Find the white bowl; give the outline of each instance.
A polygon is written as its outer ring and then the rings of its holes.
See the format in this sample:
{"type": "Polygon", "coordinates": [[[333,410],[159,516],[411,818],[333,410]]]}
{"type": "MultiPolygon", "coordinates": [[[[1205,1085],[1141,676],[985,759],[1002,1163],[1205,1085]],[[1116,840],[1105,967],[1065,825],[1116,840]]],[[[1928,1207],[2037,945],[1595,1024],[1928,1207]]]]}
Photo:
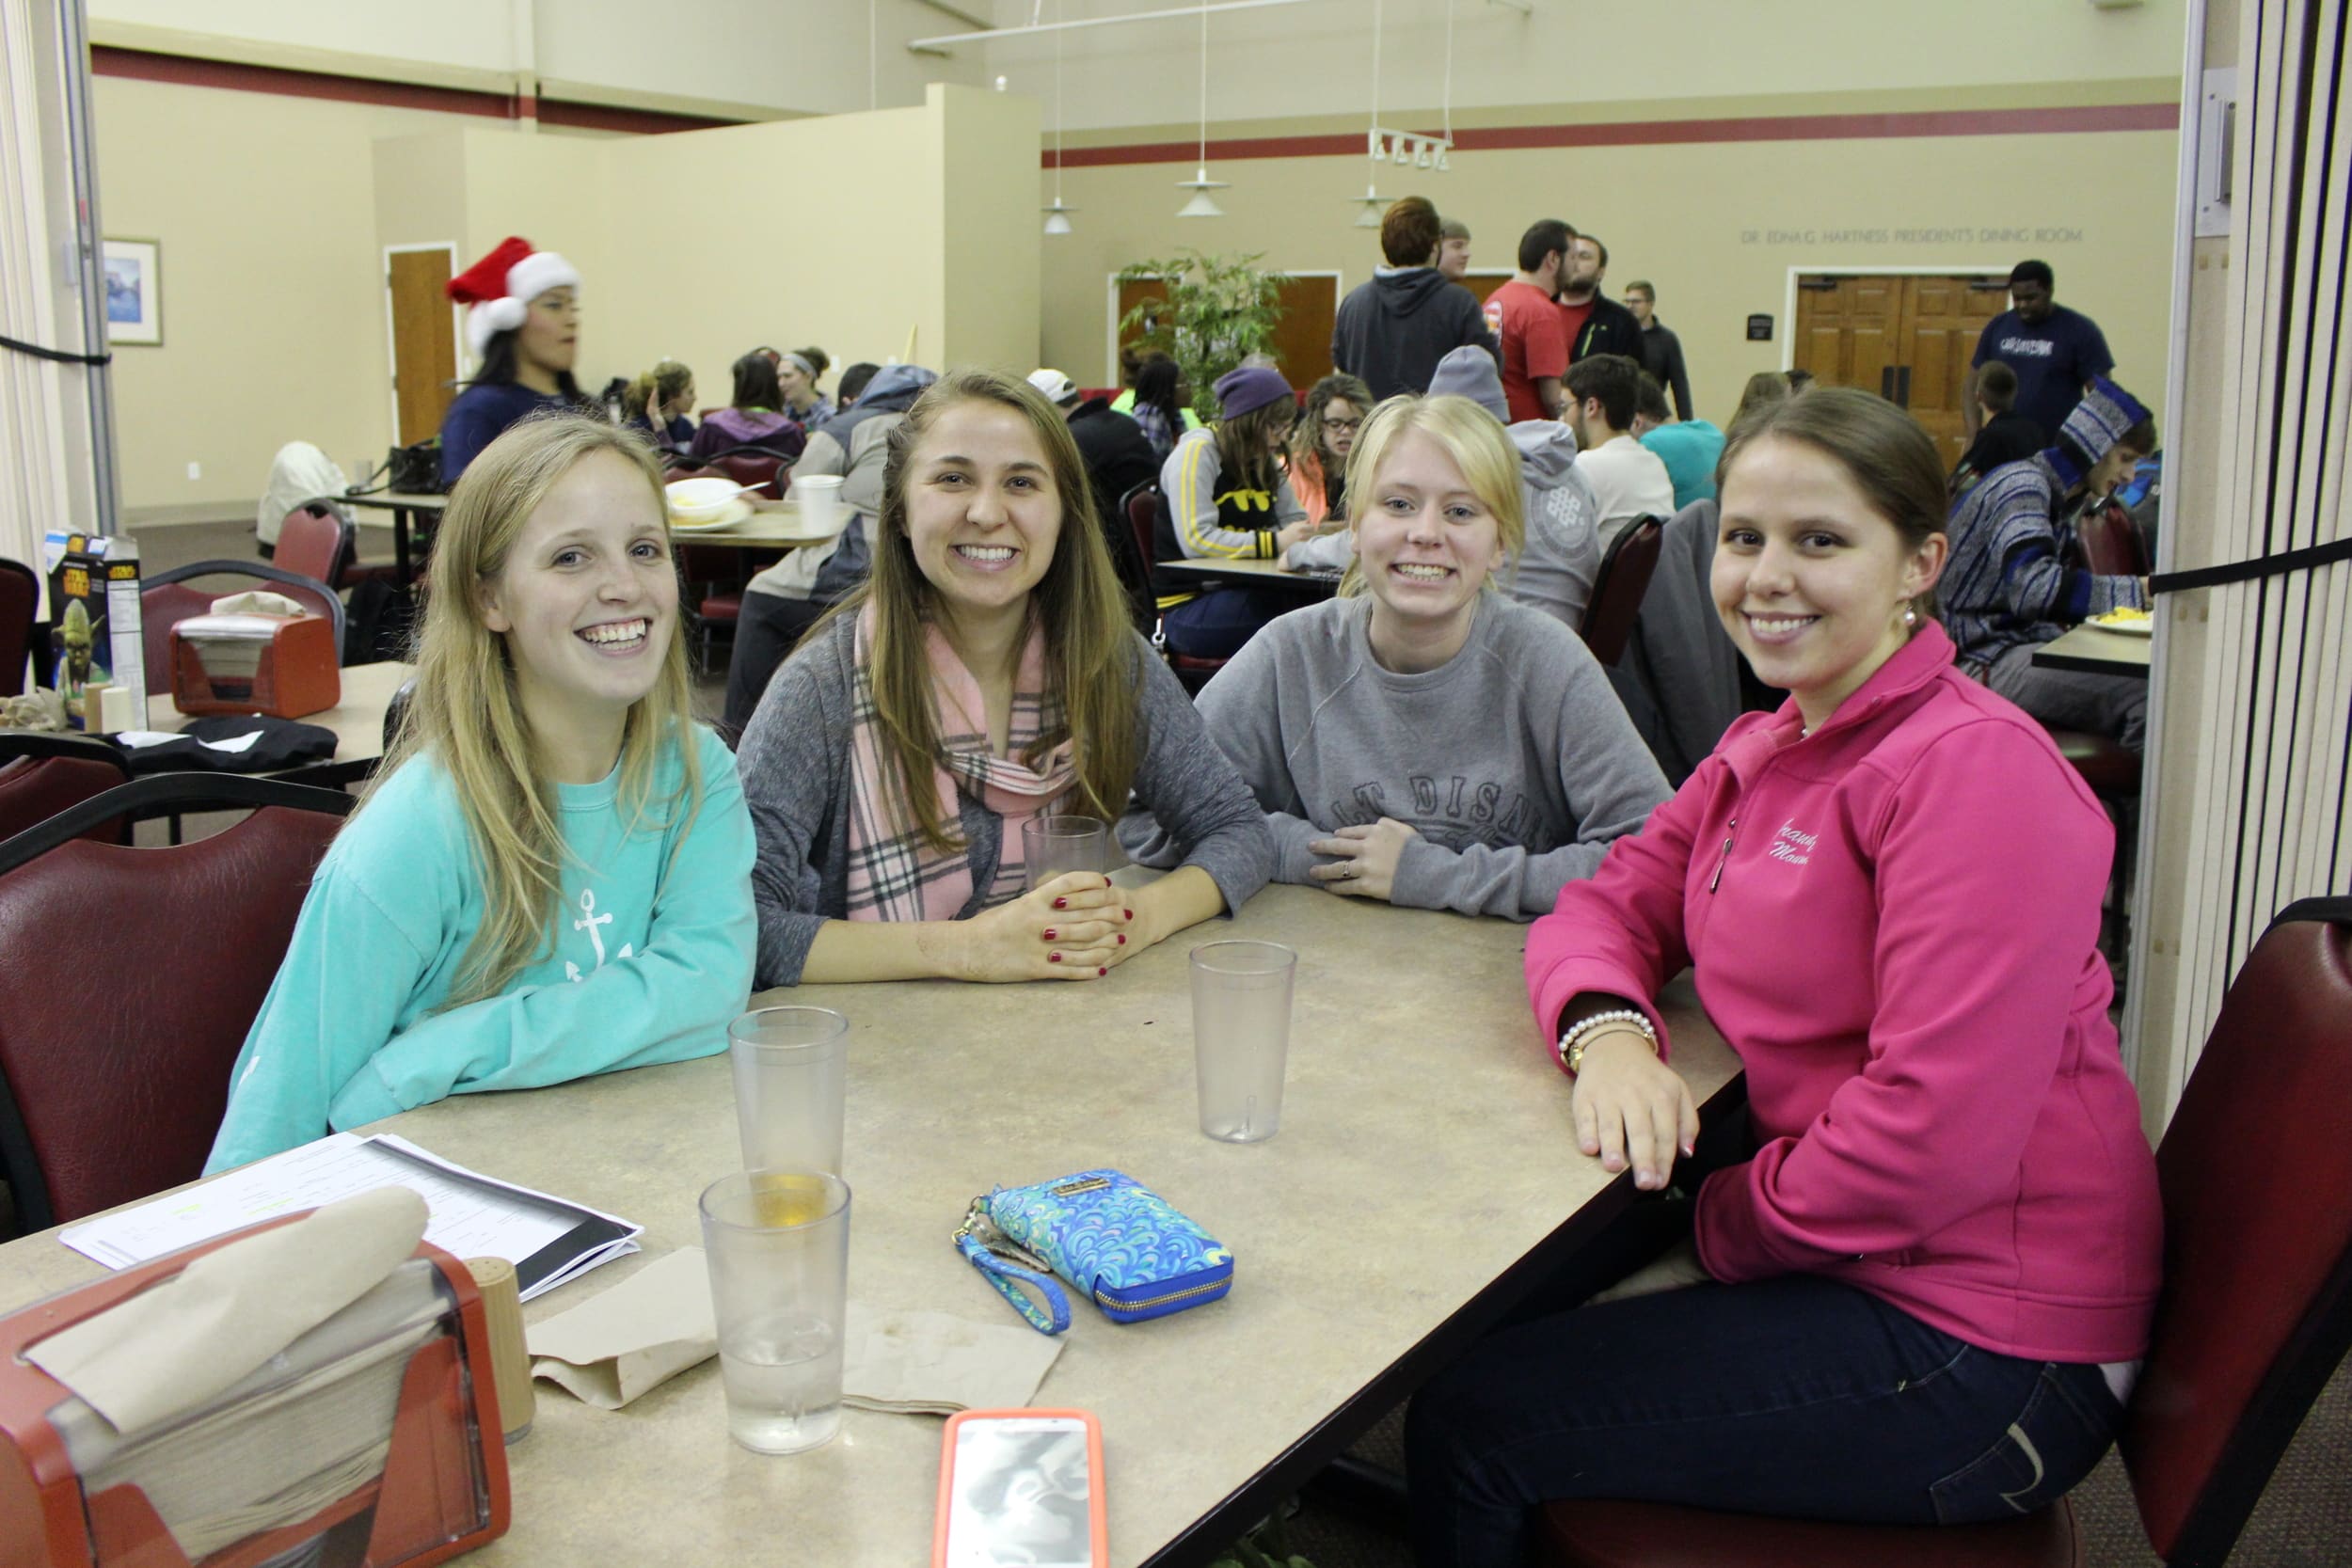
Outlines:
{"type": "Polygon", "coordinates": [[[730,479],[708,477],[678,481],[665,486],[669,515],[675,521],[691,524],[714,524],[723,517],[743,489],[739,483],[730,479]]]}

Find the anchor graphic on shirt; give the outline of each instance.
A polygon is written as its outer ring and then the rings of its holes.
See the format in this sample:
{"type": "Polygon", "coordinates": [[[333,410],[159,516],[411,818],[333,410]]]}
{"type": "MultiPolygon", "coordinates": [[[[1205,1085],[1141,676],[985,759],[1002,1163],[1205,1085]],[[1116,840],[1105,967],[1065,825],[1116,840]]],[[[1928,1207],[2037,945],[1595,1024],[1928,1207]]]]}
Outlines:
{"type": "MultiPolygon", "coordinates": [[[[584,889],[580,897],[582,918],[572,922],[572,929],[587,931],[596,955],[596,968],[601,969],[606,961],[605,947],[597,927],[613,923],[615,917],[608,913],[600,915],[596,912],[596,897],[592,889],[584,889]]],[[[575,983],[584,980],[584,974],[573,961],[565,960],[566,978],[575,983]]],[[[616,957],[621,958],[633,957],[633,944],[624,943],[616,957]]]]}

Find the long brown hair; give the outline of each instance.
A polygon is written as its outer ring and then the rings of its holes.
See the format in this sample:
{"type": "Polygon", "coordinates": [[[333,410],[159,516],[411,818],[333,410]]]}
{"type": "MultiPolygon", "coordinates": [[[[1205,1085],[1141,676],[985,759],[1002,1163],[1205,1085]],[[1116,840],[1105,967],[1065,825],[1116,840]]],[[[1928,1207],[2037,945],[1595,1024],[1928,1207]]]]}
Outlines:
{"type": "MultiPolygon", "coordinates": [[[[611,451],[641,470],[661,515],[667,518],[659,464],[643,435],[575,413],[551,413],[519,421],[485,448],[459,480],[436,535],[433,579],[417,648],[415,688],[405,719],[379,773],[379,780],[423,756],[446,772],[481,864],[485,909],[445,1005],[453,1006],[501,993],[519,971],[550,950],[565,850],[556,814],[554,786],[535,764],[533,737],[521,707],[506,640],[483,622],[483,591],[498,579],[527,520],[559,481],[593,452],[611,451]]],[[[654,687],[628,711],[619,760],[618,801],[628,817],[642,822],[651,816],[653,771],[664,746],[675,745],[683,772],[679,789],[660,805],[666,819],[680,812],[690,822],[702,799],[684,633],[675,626],[654,687]]]]}
{"type": "Polygon", "coordinates": [[[1219,456],[1219,482],[1226,490],[1244,489],[1273,494],[1282,476],[1268,438],[1274,431],[1285,428],[1296,405],[1288,397],[1233,418],[1217,420],[1212,433],[1219,456]]]}
{"type": "Polygon", "coordinates": [[[876,613],[868,658],[874,705],[892,777],[886,789],[895,819],[919,830],[932,848],[951,852],[964,847],[940,811],[934,781],[941,755],[925,629],[939,614],[939,594],[916,563],[908,523],[907,487],[913,461],[925,436],[946,410],[964,402],[990,402],[1022,414],[1035,432],[1061,506],[1061,522],[1052,559],[1030,596],[1031,622],[1043,631],[1048,701],[1058,696],[1063,722],[1041,736],[1024,760],[1033,765],[1065,738],[1073,739],[1080,810],[1108,821],[1123,812],[1139,756],[1136,649],[1126,603],[1104,539],[1082,458],[1061,413],[1024,381],[990,371],[966,370],[950,372],[924,391],[889,436],[871,574],[866,586],[834,613],[855,615],[869,602],[876,613]]]}
{"type": "MultiPolygon", "coordinates": [[[[1932,536],[1946,533],[1947,490],[1944,469],[1932,437],[1912,415],[1881,396],[1855,388],[1821,388],[1749,411],[1733,423],[1718,469],[1719,490],[1731,476],[1740,458],[1765,437],[1803,443],[1830,458],[1844,470],[1874,512],[1894,526],[1907,548],[1917,550],[1932,536]]],[[[1911,601],[1923,616],[1936,613],[1936,596],[1932,587],[1911,601]]]]}
{"type": "Polygon", "coordinates": [[[1361,378],[1343,372],[1335,372],[1315,382],[1309,391],[1290,443],[1295,465],[1301,460],[1311,459],[1328,493],[1330,486],[1343,476],[1343,461],[1335,459],[1324,438],[1323,418],[1331,401],[1346,401],[1357,409],[1359,421],[1368,419],[1375,404],[1367,384],[1361,378]]]}

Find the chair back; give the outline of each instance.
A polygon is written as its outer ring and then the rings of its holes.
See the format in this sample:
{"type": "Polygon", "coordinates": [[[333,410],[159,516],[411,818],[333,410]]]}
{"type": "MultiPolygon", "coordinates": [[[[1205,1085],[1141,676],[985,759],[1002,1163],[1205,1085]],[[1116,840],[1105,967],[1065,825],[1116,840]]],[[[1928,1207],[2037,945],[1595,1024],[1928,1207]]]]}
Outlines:
{"type": "Polygon", "coordinates": [[[1622,530],[1612,542],[1602,558],[1579,630],[1596,659],[1605,667],[1617,664],[1633,631],[1641,606],[1659,558],[1662,525],[1658,517],[1645,515],[1622,530]]]}
{"type": "Polygon", "coordinates": [[[281,526],[272,560],[277,566],[329,585],[340,583],[353,562],[356,529],[322,503],[313,501],[290,511],[281,526]]]}
{"type": "Polygon", "coordinates": [[[779,474],[789,467],[791,460],[777,452],[749,447],[737,449],[706,460],[708,467],[738,483],[756,486],[755,494],[770,500],[780,499],[779,474]]]}
{"type": "Polygon", "coordinates": [[[2086,509],[2075,521],[2075,534],[2084,567],[2096,576],[2145,576],[2151,571],[2145,541],[2138,525],[2127,510],[2110,499],[2093,508],[2086,509]]]}
{"type": "Polygon", "coordinates": [[[262,780],[184,773],[155,776],[106,792],[0,846],[0,949],[24,958],[0,967],[0,1162],[24,1229],[40,1229],[145,1196],[199,1176],[226,1107],[231,1067],[282,959],[315,866],[353,802],[352,796],[262,780]],[[135,848],[62,837],[103,820],[223,804],[262,807],[219,835],[171,847],[135,848]],[[120,963],[89,968],[72,937],[99,931],[120,963]]]}
{"type": "Polygon", "coordinates": [[[1154,556],[1156,522],[1161,497],[1156,484],[1142,484],[1129,491],[1121,503],[1137,556],[1149,581],[1154,556]]]}
{"type": "Polygon", "coordinates": [[[207,612],[214,600],[255,586],[282,594],[329,620],[337,649],[344,647],[344,608],[338,594],[323,580],[289,570],[273,562],[211,560],[173,568],[144,580],[141,591],[144,649],[150,693],[167,692],[170,679],[170,631],[179,622],[207,612]],[[246,581],[204,589],[188,586],[189,579],[215,577],[243,578],[246,581]]]}
{"type": "Polygon", "coordinates": [[[27,689],[27,669],[41,594],[40,579],[31,568],[12,560],[0,557],[0,696],[22,695],[27,689]]]}
{"type": "Polygon", "coordinates": [[[1137,628],[1149,635],[1157,617],[1151,571],[1151,541],[1158,502],[1158,486],[1149,480],[1131,488],[1120,500],[1115,516],[1104,518],[1105,542],[1137,628]],[[1135,522],[1139,511],[1142,518],[1140,525],[1135,522]]]}
{"type": "Polygon", "coordinates": [[[2352,898],[2302,900],[2280,913],[2236,975],[2156,1155],[2166,1226],[2164,1284],[2152,1343],[2120,1441],[2151,1544],[2169,1564],[2220,1563],[2239,1533],[2290,1439],[2352,1339],[2352,898]]]}
{"type": "MultiPolygon", "coordinates": [[[[131,781],[126,760],[119,749],[96,738],[43,734],[0,734],[0,842],[34,827],[82,801],[131,781]]],[[[92,827],[87,836],[105,842],[122,842],[122,824],[118,820],[92,827]]]]}

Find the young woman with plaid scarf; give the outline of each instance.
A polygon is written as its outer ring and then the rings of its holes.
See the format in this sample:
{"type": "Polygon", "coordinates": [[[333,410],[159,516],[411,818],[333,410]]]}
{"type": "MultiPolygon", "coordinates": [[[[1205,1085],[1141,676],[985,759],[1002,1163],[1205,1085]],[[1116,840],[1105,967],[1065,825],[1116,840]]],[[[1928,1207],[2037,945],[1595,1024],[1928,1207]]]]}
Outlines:
{"type": "Polygon", "coordinates": [[[753,883],[761,928],[756,973],[761,985],[942,976],[988,981],[1102,978],[1132,953],[1245,901],[1270,873],[1271,843],[1250,793],[1207,738],[1181,686],[1130,626],[1075,444],[1061,415],[1026,383],[986,372],[960,372],[928,388],[891,438],[869,583],[817,627],[772,680],[742,736],[738,759],[759,847],[753,883]],[[1069,812],[1115,820],[1133,794],[1184,847],[1181,865],[1150,886],[1120,890],[1098,873],[1067,873],[1025,894],[1021,825],[1033,816],[1069,812]]]}

